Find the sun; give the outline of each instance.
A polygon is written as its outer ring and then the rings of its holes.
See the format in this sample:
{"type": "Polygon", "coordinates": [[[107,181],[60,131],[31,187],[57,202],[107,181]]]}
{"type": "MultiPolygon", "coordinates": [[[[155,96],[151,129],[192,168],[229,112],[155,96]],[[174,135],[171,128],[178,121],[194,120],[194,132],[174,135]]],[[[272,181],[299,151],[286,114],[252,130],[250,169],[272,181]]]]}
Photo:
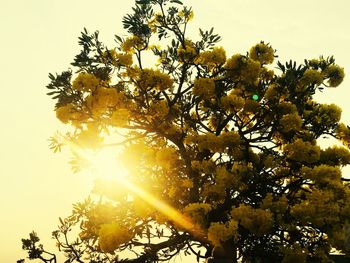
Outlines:
{"type": "Polygon", "coordinates": [[[88,160],[92,176],[96,179],[101,179],[116,180],[121,179],[127,177],[128,173],[127,169],[126,169],[118,158],[119,152],[112,148],[102,148],[104,149],[99,149],[92,152],[86,154],[86,159],[88,160]]]}
{"type": "MultiPolygon", "coordinates": [[[[104,182],[96,192],[100,193],[105,192],[106,195],[111,190],[110,188],[117,184],[118,186],[123,188],[127,192],[142,199],[146,203],[152,206],[161,213],[181,227],[195,234],[198,238],[202,238],[203,232],[201,228],[174,208],[151,193],[146,190],[143,185],[139,185],[129,178],[127,169],[123,165],[118,157],[121,154],[113,148],[104,148],[100,149],[97,149],[93,151],[83,151],[80,149],[79,153],[87,162],[95,182],[104,182]]],[[[110,196],[115,196],[112,189],[110,196]]],[[[114,190],[118,188],[117,186],[114,190]]]]}

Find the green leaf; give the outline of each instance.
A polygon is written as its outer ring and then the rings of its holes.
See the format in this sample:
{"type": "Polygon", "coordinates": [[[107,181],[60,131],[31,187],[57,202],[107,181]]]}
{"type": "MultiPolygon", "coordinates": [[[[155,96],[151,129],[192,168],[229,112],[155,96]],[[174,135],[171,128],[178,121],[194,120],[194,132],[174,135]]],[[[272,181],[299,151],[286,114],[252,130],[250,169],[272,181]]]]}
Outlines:
{"type": "Polygon", "coordinates": [[[123,38],[119,37],[121,36],[115,35],[115,37],[117,41],[117,42],[122,43],[123,42],[123,38]]]}
{"type": "Polygon", "coordinates": [[[171,3],[175,3],[180,5],[184,5],[183,4],[181,1],[177,0],[170,0],[171,3]]]}

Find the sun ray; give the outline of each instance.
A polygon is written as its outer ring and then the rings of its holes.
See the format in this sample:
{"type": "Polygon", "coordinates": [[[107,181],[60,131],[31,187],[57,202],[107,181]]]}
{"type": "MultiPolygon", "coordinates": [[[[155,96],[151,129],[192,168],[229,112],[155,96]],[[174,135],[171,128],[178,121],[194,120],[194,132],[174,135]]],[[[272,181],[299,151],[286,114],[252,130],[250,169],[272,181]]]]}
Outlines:
{"type": "Polygon", "coordinates": [[[181,213],[176,209],[136,184],[127,177],[128,172],[118,160],[115,151],[106,149],[101,149],[93,151],[81,149],[78,145],[72,144],[71,148],[89,162],[93,171],[97,178],[110,179],[117,180],[118,183],[129,190],[132,194],[136,195],[148,204],[175,223],[177,225],[183,229],[191,233],[198,238],[204,238],[204,233],[200,226],[181,213]]]}
{"type": "Polygon", "coordinates": [[[142,198],[146,202],[174,222],[179,226],[187,231],[191,232],[197,236],[202,236],[202,231],[199,226],[194,223],[187,217],[182,214],[174,208],[161,200],[155,197],[151,194],[135,184],[131,183],[127,178],[121,178],[120,183],[127,188],[132,192],[142,198]]]}

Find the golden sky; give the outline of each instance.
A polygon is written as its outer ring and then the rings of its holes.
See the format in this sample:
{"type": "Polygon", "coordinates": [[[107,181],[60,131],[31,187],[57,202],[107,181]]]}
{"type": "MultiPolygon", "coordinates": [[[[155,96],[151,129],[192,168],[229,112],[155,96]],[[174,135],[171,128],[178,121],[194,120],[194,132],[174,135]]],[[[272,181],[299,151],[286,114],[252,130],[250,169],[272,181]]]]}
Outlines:
{"type": "MultiPolygon", "coordinates": [[[[84,0],[0,0],[0,59],[1,93],[0,112],[1,116],[0,139],[0,212],[0,262],[13,262],[26,256],[21,251],[20,239],[34,229],[38,232],[45,244],[53,244],[50,237],[58,222],[58,217],[67,215],[71,210],[71,204],[84,198],[91,189],[91,179],[81,174],[75,175],[70,171],[67,154],[54,154],[49,150],[47,139],[62,127],[56,119],[53,110],[53,101],[45,95],[49,72],[59,72],[66,69],[79,49],[77,39],[84,26],[91,31],[99,30],[101,39],[111,47],[114,34],[124,35],[121,23],[122,16],[130,11],[134,1],[130,0],[104,0],[98,1],[84,0]]],[[[223,39],[221,43],[229,55],[240,52],[244,53],[253,45],[262,40],[269,43],[276,49],[281,61],[292,59],[302,62],[304,58],[316,58],[320,55],[334,55],[338,64],[345,68],[346,79],[338,88],[325,90],[323,94],[317,94],[316,98],[321,102],[335,103],[343,108],[343,122],[350,123],[349,91],[350,87],[350,17],[348,13],[350,9],[350,0],[290,0],[183,0],[189,6],[193,6],[195,17],[190,32],[194,38],[198,37],[197,28],[209,29],[213,26],[223,39]]],[[[192,260],[178,257],[174,262],[192,262],[192,260]]]]}

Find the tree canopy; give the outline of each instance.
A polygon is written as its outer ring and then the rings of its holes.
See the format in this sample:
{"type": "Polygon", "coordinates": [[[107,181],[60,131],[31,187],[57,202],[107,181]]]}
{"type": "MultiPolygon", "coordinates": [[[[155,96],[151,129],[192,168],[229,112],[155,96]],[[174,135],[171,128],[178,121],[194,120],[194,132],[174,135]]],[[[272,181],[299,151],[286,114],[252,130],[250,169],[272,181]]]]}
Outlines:
{"type": "MultiPolygon", "coordinates": [[[[49,94],[56,102],[55,111],[58,119],[72,128],[72,132],[51,137],[51,148],[57,152],[65,145],[71,148],[74,156],[71,163],[74,170],[82,169],[86,163],[86,153],[112,147],[129,173],[124,176],[117,176],[112,180],[97,180],[93,191],[96,196],[76,204],[71,215],[60,221],[59,229],[52,233],[68,262],[154,262],[167,261],[179,253],[193,254],[210,262],[290,262],[329,262],[331,248],[349,254],[350,192],[348,180],[343,177],[341,168],[350,163],[350,127],[340,122],[342,109],[333,104],[321,104],[314,100],[314,94],[326,88],[337,87],[344,79],[344,69],[337,65],[333,57],[306,60],[299,65],[292,61],[273,65],[277,52],[268,44],[262,41],[251,47],[246,54],[235,54],[228,57],[223,47],[217,46],[220,38],[213,30],[199,30],[199,39],[190,39],[185,32],[194,12],[177,0],[138,0],[131,13],[123,17],[123,24],[128,33],[126,38],[115,35],[116,47],[107,47],[100,41],[98,32],[90,33],[85,29],[79,39],[81,50],[72,63],[73,69],[55,75],[50,74],[49,94]],[[318,141],[322,138],[334,138],[345,145],[321,148],[318,141]],[[67,236],[74,227],[78,229],[76,240],[70,242],[67,236]]],[[[24,250],[35,251],[31,258],[38,258],[45,250],[35,245],[37,238],[33,232],[29,240],[23,240],[24,250]]]]}

